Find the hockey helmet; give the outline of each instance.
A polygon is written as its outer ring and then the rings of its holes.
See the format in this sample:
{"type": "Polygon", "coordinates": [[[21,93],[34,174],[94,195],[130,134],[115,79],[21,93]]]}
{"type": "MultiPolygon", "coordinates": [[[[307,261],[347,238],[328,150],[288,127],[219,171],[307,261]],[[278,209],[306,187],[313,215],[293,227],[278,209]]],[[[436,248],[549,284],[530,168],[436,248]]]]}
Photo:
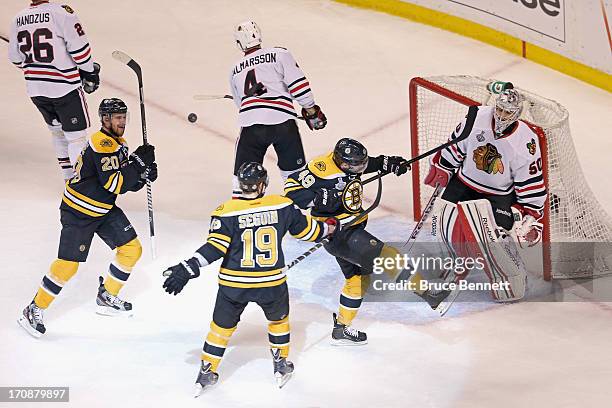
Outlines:
{"type": "Polygon", "coordinates": [[[522,112],[523,105],[522,107],[523,98],[516,89],[509,88],[500,93],[495,102],[494,119],[494,130],[496,135],[501,135],[507,128],[518,120],[522,112]]]}
{"type": "Polygon", "coordinates": [[[237,176],[240,188],[243,193],[253,193],[258,192],[261,184],[265,185],[262,194],[269,183],[269,179],[267,171],[260,163],[252,162],[245,162],[240,167],[237,176]]]}
{"type": "Polygon", "coordinates": [[[127,116],[128,110],[127,106],[120,98],[110,98],[102,100],[99,106],[98,113],[101,121],[105,115],[110,117],[113,113],[121,114],[126,114],[127,116]]]}
{"type": "Polygon", "coordinates": [[[234,35],[235,39],[238,46],[243,52],[254,47],[261,45],[262,41],[261,32],[258,26],[255,22],[249,20],[241,23],[235,28],[234,35]]]}
{"type": "Polygon", "coordinates": [[[342,138],[337,143],[334,149],[333,155],[333,159],[336,165],[342,170],[347,173],[356,174],[360,174],[364,172],[368,164],[368,158],[369,160],[367,149],[359,142],[353,139],[347,138],[342,138]]]}

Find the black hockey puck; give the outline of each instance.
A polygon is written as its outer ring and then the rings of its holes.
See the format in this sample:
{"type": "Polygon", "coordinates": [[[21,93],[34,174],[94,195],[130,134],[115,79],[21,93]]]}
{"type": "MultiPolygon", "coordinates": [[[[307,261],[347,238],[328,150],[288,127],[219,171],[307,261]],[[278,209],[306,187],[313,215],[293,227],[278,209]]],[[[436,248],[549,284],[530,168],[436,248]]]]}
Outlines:
{"type": "Polygon", "coordinates": [[[192,123],[195,123],[197,120],[197,115],[194,113],[190,113],[188,116],[188,121],[192,123]]]}

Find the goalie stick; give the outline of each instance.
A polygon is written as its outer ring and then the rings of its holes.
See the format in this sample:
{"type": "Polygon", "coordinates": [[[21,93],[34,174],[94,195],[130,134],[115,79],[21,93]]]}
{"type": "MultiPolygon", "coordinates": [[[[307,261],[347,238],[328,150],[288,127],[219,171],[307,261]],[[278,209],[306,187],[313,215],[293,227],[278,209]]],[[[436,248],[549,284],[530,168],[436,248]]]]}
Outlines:
{"type": "MultiPolygon", "coordinates": [[[[134,71],[138,80],[141,118],[141,122],[143,141],[144,146],[148,144],[145,111],[143,87],[142,70],[139,64],[128,55],[121,51],[115,50],[112,54],[113,58],[126,65],[134,71]]],[[[152,197],[151,182],[146,178],[147,204],[151,250],[152,258],[155,260],[156,256],[155,235],[154,220],[152,197]]]]}

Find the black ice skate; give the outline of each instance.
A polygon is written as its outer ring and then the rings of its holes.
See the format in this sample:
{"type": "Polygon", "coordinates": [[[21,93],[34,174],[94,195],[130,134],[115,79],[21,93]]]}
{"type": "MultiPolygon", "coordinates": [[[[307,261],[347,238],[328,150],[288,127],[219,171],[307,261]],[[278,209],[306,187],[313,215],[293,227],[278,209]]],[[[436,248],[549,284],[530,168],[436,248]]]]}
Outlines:
{"type": "Polygon", "coordinates": [[[45,333],[46,329],[43,323],[43,309],[39,308],[33,301],[23,310],[22,316],[18,319],[18,323],[31,335],[36,338],[40,337],[45,333]]]}
{"type": "Polygon", "coordinates": [[[442,290],[438,291],[432,290],[427,290],[421,294],[414,292],[421,298],[426,301],[433,310],[436,310],[441,303],[450,295],[451,291],[449,290],[442,290]]]}
{"type": "Polygon", "coordinates": [[[365,332],[359,331],[348,326],[337,322],[337,316],[334,312],[333,319],[334,327],[332,333],[332,339],[331,344],[341,346],[348,346],[363,345],[367,344],[367,336],[365,332]]]}
{"type": "Polygon", "coordinates": [[[201,366],[197,377],[195,386],[196,390],[194,396],[195,398],[199,397],[199,396],[204,388],[212,386],[217,383],[219,375],[211,370],[211,364],[205,361],[201,361],[201,366]]]}
{"type": "Polygon", "coordinates": [[[271,351],[273,359],[274,374],[279,388],[282,388],[291,377],[294,370],[294,366],[292,362],[283,357],[280,356],[280,349],[274,348],[271,351]]]}
{"type": "Polygon", "coordinates": [[[96,313],[101,315],[112,316],[120,315],[125,316],[132,316],[132,304],[128,302],[124,301],[108,292],[104,286],[104,281],[102,277],[99,277],[100,287],[99,285],[98,294],[96,299],[97,307],[96,313]]]}

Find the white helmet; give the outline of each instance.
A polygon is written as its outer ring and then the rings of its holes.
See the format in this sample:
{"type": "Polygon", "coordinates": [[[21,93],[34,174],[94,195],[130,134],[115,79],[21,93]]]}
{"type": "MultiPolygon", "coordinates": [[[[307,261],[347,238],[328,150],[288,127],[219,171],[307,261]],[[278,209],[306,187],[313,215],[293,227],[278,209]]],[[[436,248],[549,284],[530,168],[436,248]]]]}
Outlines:
{"type": "Polygon", "coordinates": [[[518,120],[522,112],[523,107],[522,103],[523,99],[517,90],[513,89],[505,89],[498,97],[495,102],[494,121],[495,134],[500,135],[511,125],[518,120]]]}
{"type": "Polygon", "coordinates": [[[239,47],[243,52],[251,48],[261,45],[262,41],[261,32],[258,26],[255,22],[249,20],[241,23],[236,28],[234,32],[234,36],[239,47]]]}

